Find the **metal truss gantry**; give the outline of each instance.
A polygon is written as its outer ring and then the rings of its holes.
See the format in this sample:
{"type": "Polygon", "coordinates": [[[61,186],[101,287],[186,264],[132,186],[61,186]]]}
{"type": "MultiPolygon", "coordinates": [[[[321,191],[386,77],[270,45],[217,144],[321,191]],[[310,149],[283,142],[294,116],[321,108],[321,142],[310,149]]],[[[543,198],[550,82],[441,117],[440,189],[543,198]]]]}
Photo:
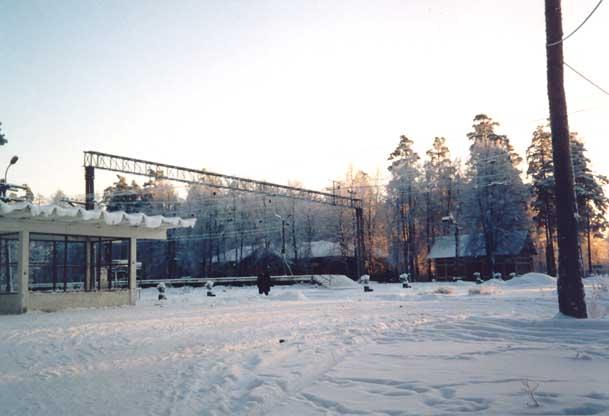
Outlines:
{"type": "Polygon", "coordinates": [[[358,198],[342,196],[337,194],[317,191],[234,176],[166,164],[93,151],[84,151],[86,209],[94,209],[94,176],[95,168],[104,170],[163,179],[191,184],[197,184],[217,188],[307,201],[346,208],[355,209],[356,241],[355,252],[358,278],[364,271],[363,257],[364,259],[363,213],[362,200],[358,198]]]}

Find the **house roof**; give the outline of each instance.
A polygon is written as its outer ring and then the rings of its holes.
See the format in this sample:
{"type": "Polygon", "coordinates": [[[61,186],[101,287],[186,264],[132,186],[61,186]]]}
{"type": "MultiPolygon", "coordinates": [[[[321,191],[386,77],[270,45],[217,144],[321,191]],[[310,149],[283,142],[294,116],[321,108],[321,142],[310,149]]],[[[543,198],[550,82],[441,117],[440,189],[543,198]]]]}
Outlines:
{"type": "MultiPolygon", "coordinates": [[[[523,250],[531,245],[528,230],[516,230],[501,234],[497,246],[496,255],[519,255],[523,250]]],[[[486,255],[486,247],[483,233],[477,233],[475,234],[463,234],[459,235],[459,257],[480,257],[486,255]]],[[[455,258],[455,236],[441,236],[436,239],[428,256],[428,259],[455,258]]]]}
{"type": "Polygon", "coordinates": [[[122,211],[110,212],[102,210],[88,210],[78,207],[62,207],[55,205],[36,205],[26,202],[8,204],[0,201],[0,219],[9,220],[9,223],[27,222],[31,224],[51,224],[71,226],[88,226],[89,230],[92,226],[108,230],[113,229],[142,229],[160,231],[176,228],[191,227],[195,224],[196,218],[184,219],[179,217],[149,216],[142,213],[136,213],[128,214],[122,211]]]}
{"type": "MultiPolygon", "coordinates": [[[[322,240],[317,241],[312,241],[310,244],[310,257],[314,258],[319,257],[329,257],[342,256],[342,253],[340,243],[322,240]]],[[[212,258],[212,262],[228,261],[237,261],[241,248],[235,248],[225,252],[219,256],[215,256],[212,258]]],[[[243,246],[242,257],[244,258],[252,254],[258,247],[247,245],[249,246],[243,246]]],[[[308,251],[308,243],[301,243],[298,247],[298,252],[302,255],[308,251]]],[[[286,257],[289,259],[293,259],[294,255],[291,246],[288,246],[286,250],[286,257]]]]}

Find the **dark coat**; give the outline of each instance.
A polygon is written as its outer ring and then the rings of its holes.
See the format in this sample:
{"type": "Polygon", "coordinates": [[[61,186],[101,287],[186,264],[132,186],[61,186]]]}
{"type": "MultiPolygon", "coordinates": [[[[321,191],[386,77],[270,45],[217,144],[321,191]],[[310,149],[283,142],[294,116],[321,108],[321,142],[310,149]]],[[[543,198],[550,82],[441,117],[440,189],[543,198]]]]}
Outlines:
{"type": "Polygon", "coordinates": [[[260,294],[264,293],[268,295],[270,291],[270,287],[272,286],[270,274],[269,275],[268,271],[264,271],[259,274],[258,274],[256,283],[260,294]]]}

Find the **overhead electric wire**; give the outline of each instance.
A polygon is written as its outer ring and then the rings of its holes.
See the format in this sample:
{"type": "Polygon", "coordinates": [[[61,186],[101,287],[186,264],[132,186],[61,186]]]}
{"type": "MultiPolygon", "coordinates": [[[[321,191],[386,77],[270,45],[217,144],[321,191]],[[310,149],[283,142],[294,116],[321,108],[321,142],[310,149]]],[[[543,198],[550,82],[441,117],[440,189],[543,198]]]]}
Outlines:
{"type": "Polygon", "coordinates": [[[605,94],[609,96],[609,91],[608,91],[604,89],[584,75],[580,72],[578,71],[566,62],[563,61],[563,64],[572,71],[599,90],[605,94]]]}
{"type": "Polygon", "coordinates": [[[188,235],[184,235],[174,236],[167,239],[170,240],[176,240],[185,241],[202,240],[217,239],[233,237],[244,236],[248,236],[260,234],[267,234],[271,232],[279,232],[283,229],[280,227],[273,228],[257,229],[252,229],[241,231],[218,232],[204,234],[188,235]]]}
{"type": "Polygon", "coordinates": [[[570,33],[568,35],[557,41],[547,44],[547,47],[552,47],[560,44],[564,42],[576,33],[591,17],[596,11],[602,3],[605,0],[599,0],[599,1],[596,5],[588,15],[582,22],[579,26],[578,26],[570,33]]]}

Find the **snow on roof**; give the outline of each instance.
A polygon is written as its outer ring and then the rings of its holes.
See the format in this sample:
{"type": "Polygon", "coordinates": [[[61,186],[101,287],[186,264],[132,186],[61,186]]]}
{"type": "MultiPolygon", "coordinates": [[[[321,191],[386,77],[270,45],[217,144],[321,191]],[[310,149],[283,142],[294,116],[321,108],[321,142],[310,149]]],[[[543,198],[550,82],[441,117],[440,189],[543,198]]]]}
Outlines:
{"type": "MultiPolygon", "coordinates": [[[[496,255],[517,255],[524,249],[528,239],[528,230],[515,230],[501,235],[497,245],[496,255]]],[[[459,235],[459,257],[478,257],[485,256],[486,251],[484,237],[482,233],[476,234],[463,234],[459,235]]],[[[455,258],[455,236],[442,236],[437,238],[428,256],[429,259],[450,258],[455,258]]]]}
{"type": "MultiPolygon", "coordinates": [[[[322,240],[318,241],[312,241],[310,244],[310,257],[327,257],[342,256],[340,243],[322,240]]],[[[252,254],[258,247],[248,245],[241,248],[236,248],[226,251],[218,256],[213,256],[212,261],[214,263],[222,261],[237,261],[242,249],[241,258],[244,258],[252,254]]],[[[298,252],[304,255],[304,253],[308,253],[308,243],[301,243],[298,248],[298,252]]],[[[290,245],[286,249],[286,254],[287,258],[292,259],[295,257],[290,245]]]]}
{"type": "MultiPolygon", "coordinates": [[[[341,250],[340,243],[322,240],[320,241],[312,241],[310,244],[310,257],[326,257],[341,256],[342,254],[341,250]]],[[[305,250],[308,248],[306,244],[300,248],[305,250]]]]}
{"type": "Polygon", "coordinates": [[[212,263],[215,263],[227,261],[227,262],[232,261],[237,261],[241,252],[241,258],[244,258],[248,256],[253,252],[255,248],[250,245],[246,245],[241,249],[240,247],[225,251],[225,252],[217,256],[212,256],[212,263]]]}
{"type": "Polygon", "coordinates": [[[129,214],[122,211],[110,212],[98,209],[94,210],[88,210],[78,207],[62,207],[55,205],[43,205],[39,206],[26,202],[21,202],[13,204],[8,204],[0,201],[0,218],[17,219],[26,219],[72,223],[83,223],[113,226],[123,226],[140,227],[152,229],[166,229],[188,227],[194,226],[196,218],[184,219],[177,217],[165,217],[160,215],[150,216],[140,213],[135,213],[129,214]]]}

